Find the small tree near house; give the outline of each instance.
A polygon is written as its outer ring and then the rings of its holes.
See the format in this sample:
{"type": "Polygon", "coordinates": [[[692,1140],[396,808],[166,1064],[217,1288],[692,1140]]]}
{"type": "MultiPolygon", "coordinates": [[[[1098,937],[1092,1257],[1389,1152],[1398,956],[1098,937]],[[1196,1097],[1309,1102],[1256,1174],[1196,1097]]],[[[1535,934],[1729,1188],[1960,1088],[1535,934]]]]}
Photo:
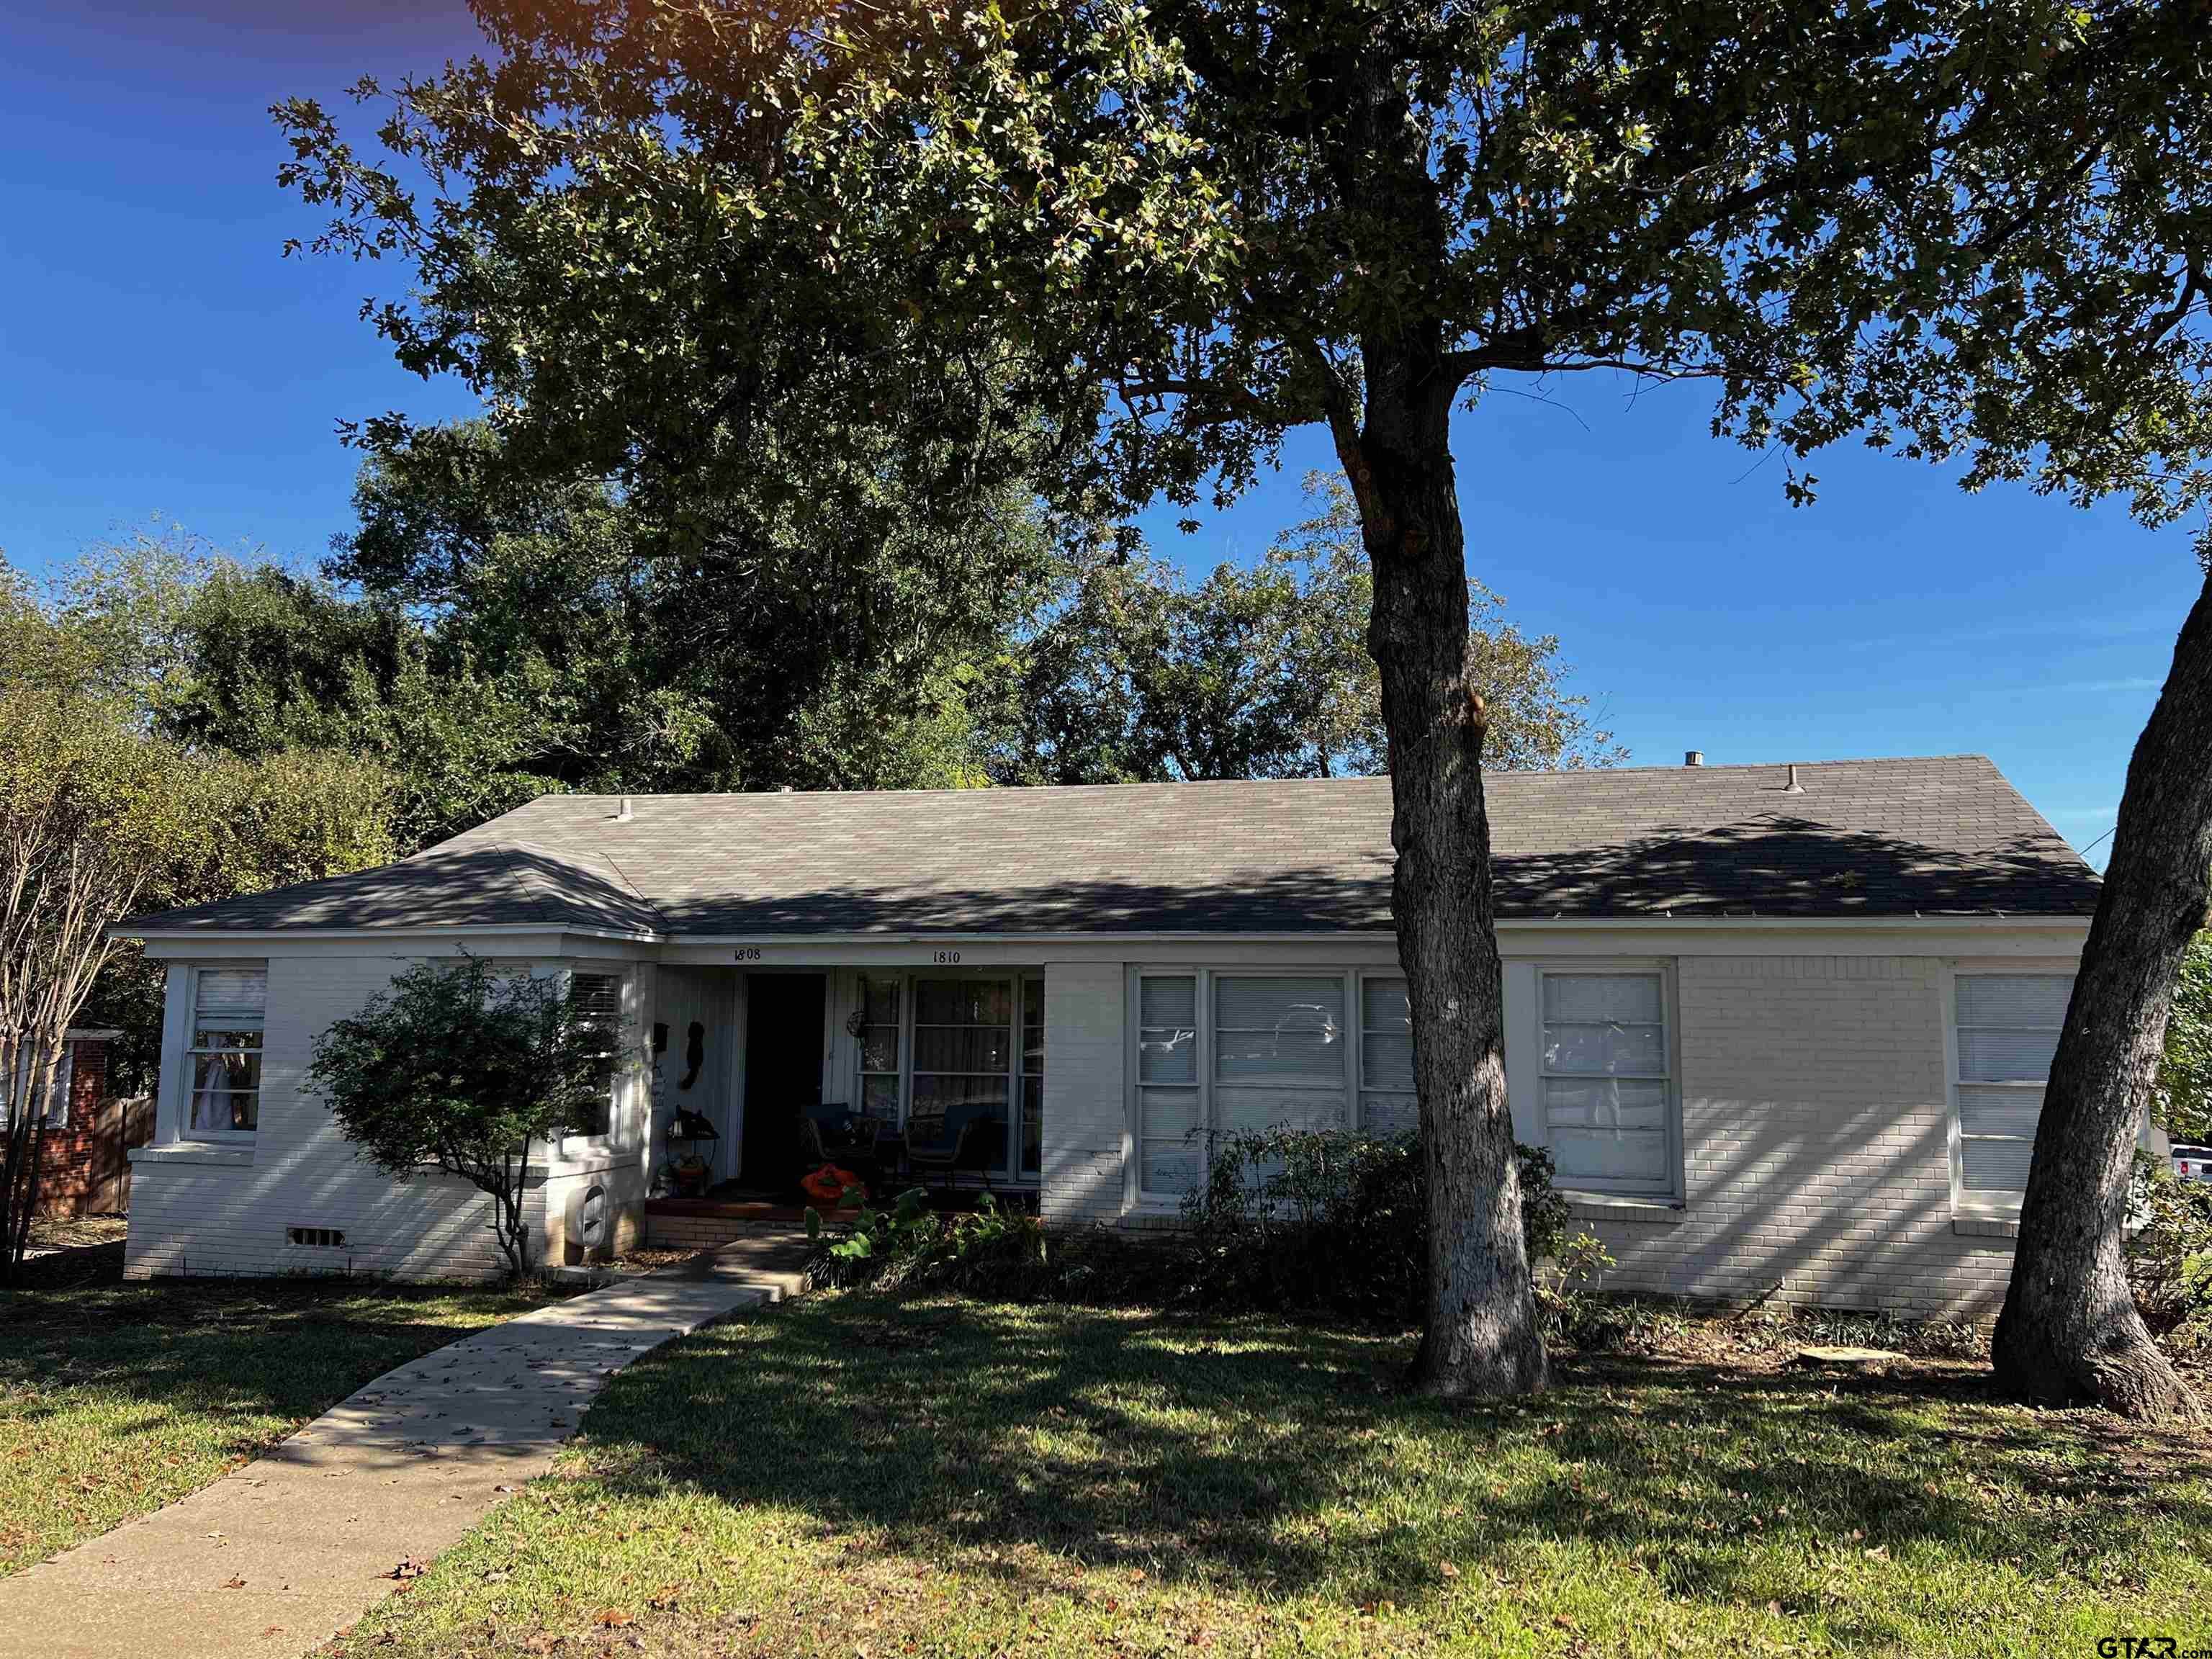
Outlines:
{"type": "Polygon", "coordinates": [[[572,993],[565,977],[497,972],[483,960],[466,955],[456,963],[418,963],[396,977],[389,991],[373,998],[358,1014],[334,1024],[315,1042],[307,1076],[346,1135],[380,1171],[404,1178],[429,1165],[466,1180],[494,1199],[493,1227],[513,1274],[527,1271],[530,1250],[524,1202],[531,1146],[601,1121],[607,1111],[619,1045],[618,1036],[572,993]]]}

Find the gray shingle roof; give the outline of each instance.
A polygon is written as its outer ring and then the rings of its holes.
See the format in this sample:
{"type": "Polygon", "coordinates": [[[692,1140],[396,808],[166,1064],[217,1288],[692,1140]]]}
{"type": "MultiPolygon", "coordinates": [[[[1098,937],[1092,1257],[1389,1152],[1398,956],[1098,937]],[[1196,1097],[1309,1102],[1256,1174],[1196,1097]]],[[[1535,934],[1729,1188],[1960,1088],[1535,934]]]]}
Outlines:
{"type": "MultiPolygon", "coordinates": [[[[129,931],[549,924],[668,934],[757,935],[866,933],[1285,932],[1389,928],[1392,860],[1389,780],[1352,779],[934,792],[638,796],[627,822],[610,796],[547,796],[404,862],[374,871],[139,919],[129,931]]],[[[1505,917],[2088,915],[2097,902],[2097,877],[1984,757],[1955,757],[1801,764],[1802,793],[1788,793],[1779,765],[1492,774],[1488,781],[1499,915],[1505,917]]]]}

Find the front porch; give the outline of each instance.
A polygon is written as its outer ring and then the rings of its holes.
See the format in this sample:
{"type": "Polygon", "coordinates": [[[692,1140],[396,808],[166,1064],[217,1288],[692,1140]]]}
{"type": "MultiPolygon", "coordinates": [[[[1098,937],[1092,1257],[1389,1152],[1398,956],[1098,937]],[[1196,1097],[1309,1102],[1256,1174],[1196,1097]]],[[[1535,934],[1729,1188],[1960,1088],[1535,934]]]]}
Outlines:
{"type": "Polygon", "coordinates": [[[650,988],[652,1139],[648,1157],[648,1233],[707,1243],[728,1236],[727,1228],[796,1223],[807,1202],[799,1181],[828,1161],[859,1173],[878,1194],[915,1185],[965,1194],[990,1189],[1003,1200],[1034,1205],[1041,1176],[1045,1089],[1044,969],[1018,965],[963,968],[954,963],[922,967],[875,965],[759,967],[660,965],[650,988]]]}
{"type": "MultiPolygon", "coordinates": [[[[746,1191],[732,1184],[696,1198],[667,1196],[648,1199],[645,1206],[644,1243],[651,1249],[714,1249],[757,1234],[782,1233],[804,1226],[806,1201],[771,1194],[746,1191]]],[[[997,1200],[1035,1212],[1038,1194],[1034,1185],[1024,1189],[969,1188],[931,1191],[932,1206],[940,1210],[971,1209],[988,1189],[997,1200]]],[[[888,1200],[904,1187],[870,1189],[872,1200],[888,1200]]]]}

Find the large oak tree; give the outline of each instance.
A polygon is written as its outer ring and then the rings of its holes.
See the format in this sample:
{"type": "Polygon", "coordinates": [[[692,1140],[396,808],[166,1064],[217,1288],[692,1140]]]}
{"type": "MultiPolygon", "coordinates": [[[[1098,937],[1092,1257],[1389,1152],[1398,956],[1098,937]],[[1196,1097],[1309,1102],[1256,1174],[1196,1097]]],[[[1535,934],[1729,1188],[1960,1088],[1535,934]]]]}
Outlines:
{"type": "MultiPolygon", "coordinates": [[[[790,459],[789,489],[811,488],[807,460],[885,421],[958,458],[933,476],[951,500],[1019,468],[1084,508],[1241,490],[1296,424],[1325,425],[1354,491],[1375,586],[1366,638],[1378,665],[1395,787],[1395,911],[1411,997],[1435,1257],[1419,1381],[1444,1393],[1520,1392],[1545,1379],[1520,1226],[1504,1085],[1482,763],[1489,718],[1469,665],[1467,536],[1449,434],[1453,410],[1502,378],[1615,373],[1713,379],[1724,431],[1805,452],[1852,429],[1931,454],[1983,445],[1996,473],[2040,443],[2068,485],[2097,490],[2116,431],[2167,454],[2203,427],[2172,362],[2149,363],[2118,414],[2106,346],[2192,301],[2199,283],[2101,234],[2142,203],[2098,192],[2117,106],[2105,92],[2173,65],[2203,21],[2188,6],[1596,0],[1580,6],[1239,0],[477,0],[493,53],[398,88],[370,161],[312,103],[282,109],[296,150],[289,180],[335,214],[319,246],[409,261],[415,294],[374,310],[404,362],[460,374],[490,397],[517,452],[613,476],[648,501],[769,449],[790,459]],[[2057,350],[2024,359],[2014,350],[2021,316],[2063,315],[2057,350]]],[[[2203,155],[2184,145],[2163,160],[2141,150],[2152,198],[2203,155]]]]}

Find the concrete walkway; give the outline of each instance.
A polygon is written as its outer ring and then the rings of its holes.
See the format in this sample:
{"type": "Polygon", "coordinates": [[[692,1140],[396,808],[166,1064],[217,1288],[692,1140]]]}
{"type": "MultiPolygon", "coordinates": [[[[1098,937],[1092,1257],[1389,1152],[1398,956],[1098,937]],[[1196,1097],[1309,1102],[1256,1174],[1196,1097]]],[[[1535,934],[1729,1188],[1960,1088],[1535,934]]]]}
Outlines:
{"type": "Polygon", "coordinates": [[[507,1493],[544,1471],[611,1374],[663,1343],[780,1297],[793,1281],[760,1261],[758,1249],[627,1280],[471,1335],[381,1376],[256,1461],[195,1494],[0,1582],[0,1659],[217,1658],[285,1659],[313,1650],[397,1588],[403,1563],[427,1563],[455,1542],[507,1493]]]}

